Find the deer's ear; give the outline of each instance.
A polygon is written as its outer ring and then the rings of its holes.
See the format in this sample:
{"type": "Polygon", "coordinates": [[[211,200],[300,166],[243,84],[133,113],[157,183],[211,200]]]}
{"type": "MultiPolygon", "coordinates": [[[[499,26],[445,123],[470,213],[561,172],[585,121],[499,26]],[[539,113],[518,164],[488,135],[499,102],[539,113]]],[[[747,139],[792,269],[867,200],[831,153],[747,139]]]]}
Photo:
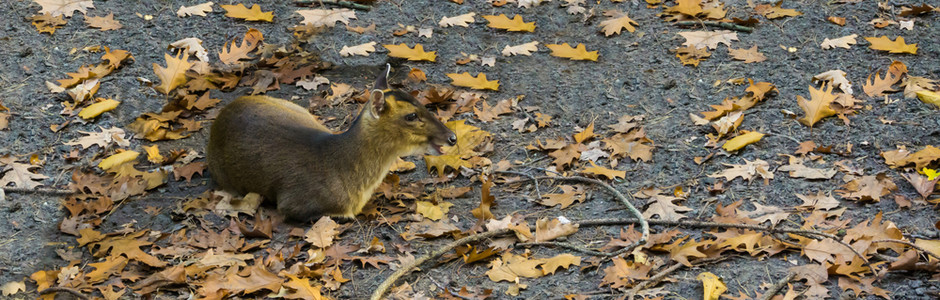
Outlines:
{"type": "Polygon", "coordinates": [[[371,92],[370,97],[368,102],[369,108],[374,114],[373,116],[378,117],[384,110],[386,105],[385,100],[384,91],[377,89],[375,89],[371,92]]]}
{"type": "Polygon", "coordinates": [[[390,64],[386,64],[386,69],[379,75],[374,84],[374,89],[379,90],[384,90],[388,89],[388,83],[387,79],[390,72],[391,67],[390,64]]]}

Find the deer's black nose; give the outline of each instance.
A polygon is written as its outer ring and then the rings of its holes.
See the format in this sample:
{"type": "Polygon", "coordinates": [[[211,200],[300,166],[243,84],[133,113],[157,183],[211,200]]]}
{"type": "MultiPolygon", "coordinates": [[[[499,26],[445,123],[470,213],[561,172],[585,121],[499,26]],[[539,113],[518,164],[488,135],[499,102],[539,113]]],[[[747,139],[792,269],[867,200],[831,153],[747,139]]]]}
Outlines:
{"type": "Polygon", "coordinates": [[[453,134],[449,136],[447,141],[451,147],[457,144],[457,138],[455,134],[453,134]]]}

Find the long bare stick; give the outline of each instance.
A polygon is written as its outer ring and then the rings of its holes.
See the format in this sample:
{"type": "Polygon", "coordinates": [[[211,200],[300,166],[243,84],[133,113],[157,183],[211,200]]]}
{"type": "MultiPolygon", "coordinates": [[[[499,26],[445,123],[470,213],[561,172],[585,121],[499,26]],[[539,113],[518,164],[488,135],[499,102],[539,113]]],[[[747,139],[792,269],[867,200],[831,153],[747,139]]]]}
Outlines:
{"type": "Polygon", "coordinates": [[[769,300],[773,298],[783,287],[787,285],[787,283],[795,277],[795,273],[789,273],[789,274],[777,282],[769,289],[766,292],[762,297],[761,300],[769,300]]]}
{"type": "Polygon", "coordinates": [[[63,195],[67,195],[76,193],[75,191],[67,189],[47,188],[34,188],[34,189],[18,187],[2,187],[1,189],[8,193],[33,193],[46,194],[63,195]]]}
{"type": "MultiPolygon", "coordinates": [[[[654,285],[663,280],[666,276],[685,266],[681,263],[677,262],[676,263],[665,269],[660,272],[652,277],[648,280],[641,283],[633,287],[627,294],[627,299],[633,299],[636,294],[640,291],[646,288],[654,285]]],[[[714,257],[712,258],[705,258],[696,260],[691,262],[693,265],[697,265],[709,263],[725,259],[724,257],[714,257]]]]}
{"type": "MultiPolygon", "coordinates": [[[[848,244],[840,240],[837,236],[823,232],[812,230],[781,228],[766,227],[758,225],[731,223],[723,223],[699,221],[678,221],[656,220],[642,220],[648,224],[690,227],[708,227],[749,229],[773,233],[787,233],[794,234],[815,239],[822,237],[830,239],[842,245],[850,250],[865,263],[873,274],[878,274],[866,257],[848,244]]],[[[593,220],[588,220],[577,223],[582,226],[591,225],[607,225],[636,224],[640,222],[638,220],[630,219],[597,219],[593,220]]]]}
{"type": "MultiPolygon", "coordinates": [[[[638,209],[637,210],[624,195],[608,184],[599,180],[578,176],[561,177],[547,176],[541,176],[539,177],[535,177],[534,180],[547,180],[570,181],[594,184],[602,187],[615,196],[627,209],[635,218],[640,226],[641,234],[641,239],[635,242],[636,245],[642,245],[649,239],[649,225],[638,209]]],[[[531,179],[522,179],[515,181],[505,183],[510,184],[525,180],[533,180],[531,179]]],[[[627,249],[633,247],[627,247],[620,250],[623,251],[627,249]]]]}
{"type": "Polygon", "coordinates": [[[906,245],[911,247],[927,255],[936,259],[940,260],[940,256],[939,256],[928,250],[908,241],[891,239],[884,239],[880,240],[875,240],[871,243],[897,243],[906,245]]]}
{"type": "Polygon", "coordinates": [[[409,264],[402,266],[383,281],[373,293],[370,299],[375,300],[381,299],[390,287],[400,278],[415,268],[428,261],[439,257],[460,246],[472,243],[493,237],[511,232],[511,229],[499,229],[499,230],[484,232],[465,237],[449,244],[423,257],[417,259],[409,264]]]}

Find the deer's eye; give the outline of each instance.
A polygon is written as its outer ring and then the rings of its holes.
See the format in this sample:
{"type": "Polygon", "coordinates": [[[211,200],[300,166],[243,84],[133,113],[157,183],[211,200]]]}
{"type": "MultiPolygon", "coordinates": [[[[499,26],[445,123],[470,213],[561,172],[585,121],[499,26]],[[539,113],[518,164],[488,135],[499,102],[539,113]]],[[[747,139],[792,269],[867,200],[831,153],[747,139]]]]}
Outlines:
{"type": "Polygon", "coordinates": [[[413,122],[411,121],[415,121],[418,119],[418,115],[415,113],[412,113],[408,114],[404,117],[406,121],[413,122]]]}

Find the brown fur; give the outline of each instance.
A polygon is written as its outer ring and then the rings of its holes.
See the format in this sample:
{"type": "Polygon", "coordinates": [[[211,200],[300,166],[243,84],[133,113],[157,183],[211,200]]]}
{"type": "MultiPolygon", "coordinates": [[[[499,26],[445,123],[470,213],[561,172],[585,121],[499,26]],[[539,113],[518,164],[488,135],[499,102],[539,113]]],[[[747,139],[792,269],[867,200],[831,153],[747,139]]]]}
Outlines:
{"type": "Polygon", "coordinates": [[[392,163],[400,156],[422,153],[430,144],[445,145],[455,135],[435,117],[409,95],[399,91],[382,92],[377,90],[347,131],[335,135],[319,123],[302,107],[287,101],[265,96],[250,96],[240,97],[222,109],[211,128],[207,153],[210,173],[217,185],[223,189],[241,194],[256,192],[268,199],[274,199],[280,212],[290,220],[307,221],[323,215],[353,217],[360,212],[387,173],[392,163]],[[418,116],[417,121],[407,121],[405,116],[415,112],[418,116]]]}

